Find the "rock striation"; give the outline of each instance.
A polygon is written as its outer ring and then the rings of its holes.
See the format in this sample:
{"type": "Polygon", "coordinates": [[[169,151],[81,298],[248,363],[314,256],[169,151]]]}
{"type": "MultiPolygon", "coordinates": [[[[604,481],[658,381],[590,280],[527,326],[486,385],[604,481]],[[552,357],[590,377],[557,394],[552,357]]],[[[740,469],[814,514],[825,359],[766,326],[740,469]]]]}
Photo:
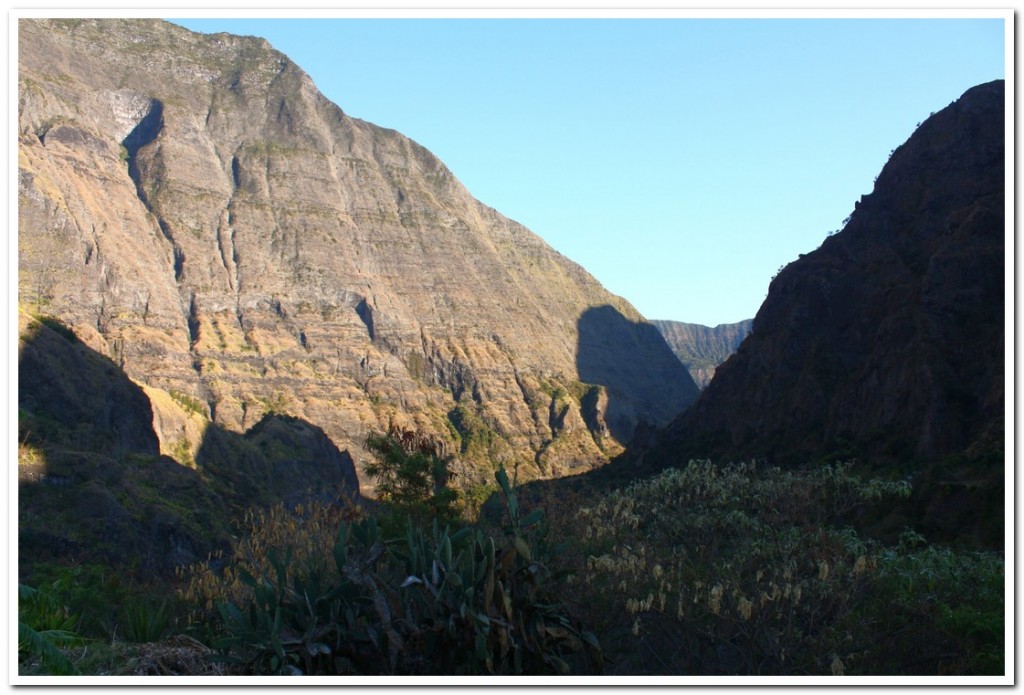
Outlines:
{"type": "Polygon", "coordinates": [[[651,320],[652,324],[658,329],[671,349],[685,366],[699,388],[703,390],[713,378],[716,368],[732,355],[750,332],[752,324],[752,318],[735,323],[721,324],[714,327],[669,320],[651,320]]]}
{"type": "Polygon", "coordinates": [[[1001,488],[1004,462],[1005,202],[1004,83],[998,81],[971,88],[958,100],[927,119],[904,145],[896,149],[876,180],[874,190],[859,201],[844,229],[779,272],[754,320],[751,333],[694,404],[669,427],[652,456],[665,463],[690,457],[761,458],[784,465],[854,457],[915,477],[916,490],[931,490],[917,501],[939,526],[970,528],[982,523],[1001,535],[1001,488]]]}
{"type": "Polygon", "coordinates": [[[360,461],[364,436],[393,422],[446,438],[463,457],[463,484],[490,480],[490,465],[519,466],[523,478],[558,476],[597,465],[621,451],[639,424],[665,425],[695,399],[698,389],[685,371],[664,358],[668,348],[636,310],[522,226],[476,200],[435,156],[401,134],[350,117],[320,94],[306,74],[261,38],[199,34],[158,20],[19,19],[19,302],[27,310],[60,318],[94,351],[109,358],[149,395],[162,453],[184,438],[194,457],[204,445],[180,403],[198,404],[204,418],[228,432],[245,433],[270,414],[297,418],[323,431],[337,447],[360,461]],[[593,336],[605,336],[595,359],[593,336]]]}
{"type": "MultiPolygon", "coordinates": [[[[230,522],[251,507],[314,502],[360,504],[355,466],[350,456],[338,450],[321,430],[296,418],[269,414],[242,436],[219,428],[195,412],[199,408],[176,393],[166,399],[181,398],[188,411],[173,424],[183,436],[170,446],[173,456],[161,455],[153,412],[169,412],[158,392],[135,384],[108,358],[87,347],[65,324],[51,317],[35,318],[22,311],[19,315],[19,501],[19,572],[26,573],[39,562],[105,563],[146,573],[171,573],[177,566],[199,561],[213,551],[230,549],[230,522]],[[194,458],[188,449],[186,432],[197,429],[204,444],[194,458]]],[[[163,421],[164,431],[176,431],[163,421]]]]}

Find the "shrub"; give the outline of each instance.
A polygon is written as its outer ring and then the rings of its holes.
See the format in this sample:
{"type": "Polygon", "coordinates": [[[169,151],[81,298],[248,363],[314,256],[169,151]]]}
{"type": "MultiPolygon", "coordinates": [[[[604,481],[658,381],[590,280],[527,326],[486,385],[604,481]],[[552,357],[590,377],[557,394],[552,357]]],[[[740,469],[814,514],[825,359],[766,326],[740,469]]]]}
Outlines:
{"type": "Polygon", "coordinates": [[[867,669],[922,674],[1003,675],[1005,668],[1005,639],[1004,561],[994,553],[967,552],[926,545],[908,544],[905,539],[899,546],[882,550],[877,555],[877,569],[868,588],[846,622],[850,645],[857,645],[861,673],[867,669]]]}
{"type": "Polygon", "coordinates": [[[449,469],[454,458],[448,455],[445,443],[433,437],[392,425],[386,434],[372,434],[367,437],[366,448],[375,456],[375,460],[366,466],[366,473],[377,480],[376,490],[379,498],[393,507],[401,516],[412,515],[418,522],[432,517],[451,522],[458,517],[458,493],[448,485],[454,475],[449,469]]]}
{"type": "Polygon", "coordinates": [[[182,392],[173,389],[168,392],[171,398],[188,413],[195,414],[205,418],[207,414],[207,410],[204,404],[196,398],[182,392]]]}
{"type": "Polygon", "coordinates": [[[466,402],[461,402],[448,413],[448,420],[458,436],[461,457],[465,460],[474,462],[480,465],[492,464],[492,462],[506,460],[510,453],[508,444],[494,427],[483,415],[480,408],[466,402]]]}
{"type": "Polygon", "coordinates": [[[602,642],[616,653],[621,672],[783,674],[968,672],[972,669],[998,668],[1001,600],[1001,560],[936,549],[882,548],[843,525],[867,505],[910,494],[908,484],[858,479],[845,464],[798,472],[742,464],[720,467],[705,461],[696,461],[604,496],[594,505],[580,510],[575,521],[582,526],[584,561],[573,580],[602,629],[602,642]],[[980,582],[989,588],[985,597],[974,596],[967,586],[980,582]]]}
{"type": "MultiPolygon", "coordinates": [[[[272,572],[257,576],[239,568],[237,576],[251,589],[251,599],[243,603],[223,601],[218,604],[223,629],[214,646],[246,673],[300,674],[418,674],[567,673],[578,656],[599,658],[597,637],[581,629],[551,586],[553,573],[548,564],[551,549],[539,510],[522,517],[506,475],[501,469],[496,477],[506,498],[509,520],[505,537],[497,540],[478,529],[465,528],[454,531],[434,519],[428,526],[408,516],[405,536],[386,540],[373,517],[352,524],[341,523],[330,560],[313,556],[300,563],[290,551],[267,553],[272,572]]],[[[595,669],[600,659],[582,662],[595,669]]]]}
{"type": "Polygon", "coordinates": [[[20,668],[56,675],[72,675],[79,671],[62,649],[79,645],[83,640],[74,632],[79,620],[78,616],[73,614],[51,594],[23,584],[19,584],[18,625],[18,652],[20,668]]]}
{"type": "Polygon", "coordinates": [[[165,603],[157,607],[143,602],[134,602],[123,608],[121,623],[124,640],[135,643],[148,643],[160,641],[167,629],[169,615],[165,603]]]}
{"type": "Polygon", "coordinates": [[[451,536],[434,525],[432,536],[410,524],[405,542],[395,553],[405,564],[403,606],[406,615],[416,616],[415,628],[404,637],[417,656],[412,666],[415,671],[455,674],[464,673],[503,673],[507,674],[568,673],[572,670],[568,659],[583,654],[585,667],[599,669],[602,661],[596,636],[581,629],[552,588],[555,573],[549,563],[559,550],[549,544],[548,528],[539,509],[521,517],[516,495],[502,467],[495,476],[505,500],[508,516],[504,539],[497,541],[478,529],[464,529],[451,536]]]}
{"type": "Polygon", "coordinates": [[[217,604],[225,601],[243,605],[253,599],[253,587],[242,579],[245,575],[264,576],[274,571],[270,561],[272,553],[280,556],[290,549],[291,555],[296,564],[305,564],[321,556],[325,548],[333,548],[339,523],[359,519],[362,513],[355,505],[314,503],[287,508],[280,503],[266,510],[247,510],[237,530],[239,540],[230,559],[225,559],[221,553],[212,554],[205,562],[181,568],[176,572],[181,582],[177,597],[183,606],[189,630],[207,639],[219,620],[217,604]]]}
{"type": "Polygon", "coordinates": [[[125,574],[99,564],[63,565],[47,563],[39,563],[33,566],[29,581],[42,588],[42,592],[46,595],[67,614],[76,618],[72,629],[84,638],[109,638],[115,631],[115,613],[110,607],[119,605],[127,594],[140,591],[140,587],[133,588],[125,579],[125,574]]]}

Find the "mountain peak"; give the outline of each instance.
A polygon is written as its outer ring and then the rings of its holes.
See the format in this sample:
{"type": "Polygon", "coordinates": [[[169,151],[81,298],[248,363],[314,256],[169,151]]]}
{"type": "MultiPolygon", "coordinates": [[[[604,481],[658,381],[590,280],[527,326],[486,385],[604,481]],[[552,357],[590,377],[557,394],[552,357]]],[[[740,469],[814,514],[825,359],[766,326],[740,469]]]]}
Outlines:
{"type": "MultiPolygon", "coordinates": [[[[696,398],[697,388],[633,308],[525,228],[474,199],[436,156],[401,134],[351,117],[321,95],[306,74],[262,39],[198,34],[158,20],[21,20],[19,24],[20,95],[19,118],[21,298],[64,321],[100,354],[112,358],[138,384],[198,400],[217,426],[243,433],[272,411],[307,420],[359,460],[366,435],[395,423],[447,439],[467,460],[465,478],[484,482],[494,461],[520,466],[524,477],[554,476],[600,464],[621,450],[639,424],[662,425],[696,398]],[[582,331],[619,337],[586,348],[582,331]]],[[[158,431],[164,451],[181,433],[158,431]]]]}

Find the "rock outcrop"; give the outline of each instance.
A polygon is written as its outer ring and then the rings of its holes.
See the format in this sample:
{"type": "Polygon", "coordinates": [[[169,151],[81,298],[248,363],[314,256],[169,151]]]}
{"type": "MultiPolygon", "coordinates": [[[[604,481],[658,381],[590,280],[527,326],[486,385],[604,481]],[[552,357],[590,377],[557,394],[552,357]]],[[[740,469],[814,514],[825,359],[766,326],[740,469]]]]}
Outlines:
{"type": "Polygon", "coordinates": [[[436,157],[400,134],[350,117],[323,97],[300,69],[260,38],[197,34],[157,20],[19,20],[19,289],[23,307],[65,321],[82,340],[147,388],[163,453],[184,436],[193,455],[200,445],[168,402],[169,393],[197,405],[205,418],[225,430],[242,434],[272,413],[296,417],[322,430],[338,448],[360,459],[366,434],[394,422],[448,439],[468,460],[461,481],[489,480],[489,465],[519,465],[523,478],[555,476],[592,467],[621,451],[638,424],[665,425],[699,392],[687,374],[663,360],[667,349],[636,310],[526,229],[475,200],[436,157]],[[592,335],[607,335],[597,370],[578,365],[583,320],[592,335]],[[609,364],[626,372],[603,374],[609,364]]]}
{"type": "Polygon", "coordinates": [[[143,572],[168,571],[178,564],[191,562],[228,543],[227,528],[218,518],[224,507],[221,498],[206,487],[199,472],[160,455],[149,401],[141,388],[126,377],[111,361],[88,348],[64,325],[52,319],[37,320],[23,313],[19,317],[19,558],[19,573],[41,561],[108,562],[118,564],[133,560],[143,572]]]}
{"type": "Polygon", "coordinates": [[[709,384],[715,373],[716,368],[735,352],[751,330],[752,320],[748,319],[736,323],[722,324],[712,327],[697,324],[666,320],[651,320],[652,324],[658,329],[671,349],[684,365],[699,388],[703,390],[709,384]]]}
{"type": "Polygon", "coordinates": [[[913,477],[916,490],[931,490],[916,502],[929,507],[933,523],[969,527],[985,524],[1001,533],[1004,424],[1005,204],[1004,84],[999,81],[974,87],[954,103],[927,119],[904,145],[896,149],[876,180],[874,190],[859,201],[844,229],[778,273],[754,321],[752,333],[721,367],[698,401],[671,425],[652,455],[664,464],[690,457],[761,458],[784,465],[852,457],[913,477]],[[970,490],[960,502],[941,502],[955,490],[970,490]]]}
{"type": "Polygon", "coordinates": [[[66,326],[53,318],[37,319],[23,312],[19,316],[19,572],[41,561],[101,562],[148,573],[168,573],[181,564],[199,561],[212,551],[229,548],[230,521],[250,507],[314,502],[360,504],[355,466],[347,452],[339,451],[319,428],[295,418],[271,414],[242,436],[222,429],[196,414],[197,405],[176,392],[164,401],[129,379],[111,360],[88,347],[66,326]],[[171,455],[161,455],[153,413],[162,411],[164,431],[181,433],[170,445],[171,455]],[[188,445],[190,428],[195,428],[199,449],[193,454],[188,445]]]}

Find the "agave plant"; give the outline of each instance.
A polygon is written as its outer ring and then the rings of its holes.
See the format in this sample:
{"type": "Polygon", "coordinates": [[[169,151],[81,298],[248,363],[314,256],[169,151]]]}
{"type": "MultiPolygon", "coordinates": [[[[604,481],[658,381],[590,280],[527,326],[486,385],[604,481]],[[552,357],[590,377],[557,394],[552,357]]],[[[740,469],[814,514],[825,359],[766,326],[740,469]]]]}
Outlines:
{"type": "Polygon", "coordinates": [[[340,526],[333,552],[335,572],[327,573],[325,563],[310,562],[298,567],[287,551],[283,557],[274,552],[269,560],[275,571],[258,578],[245,572],[241,577],[253,590],[253,599],[244,607],[225,601],[219,606],[225,634],[213,646],[249,672],[283,674],[504,674],[569,673],[572,660],[599,671],[601,659],[597,637],[581,629],[553,587],[547,529],[539,510],[523,516],[504,470],[498,470],[497,480],[506,498],[509,520],[504,538],[496,539],[479,529],[442,526],[436,519],[428,526],[410,515],[403,537],[385,539],[374,518],[340,526]]]}

